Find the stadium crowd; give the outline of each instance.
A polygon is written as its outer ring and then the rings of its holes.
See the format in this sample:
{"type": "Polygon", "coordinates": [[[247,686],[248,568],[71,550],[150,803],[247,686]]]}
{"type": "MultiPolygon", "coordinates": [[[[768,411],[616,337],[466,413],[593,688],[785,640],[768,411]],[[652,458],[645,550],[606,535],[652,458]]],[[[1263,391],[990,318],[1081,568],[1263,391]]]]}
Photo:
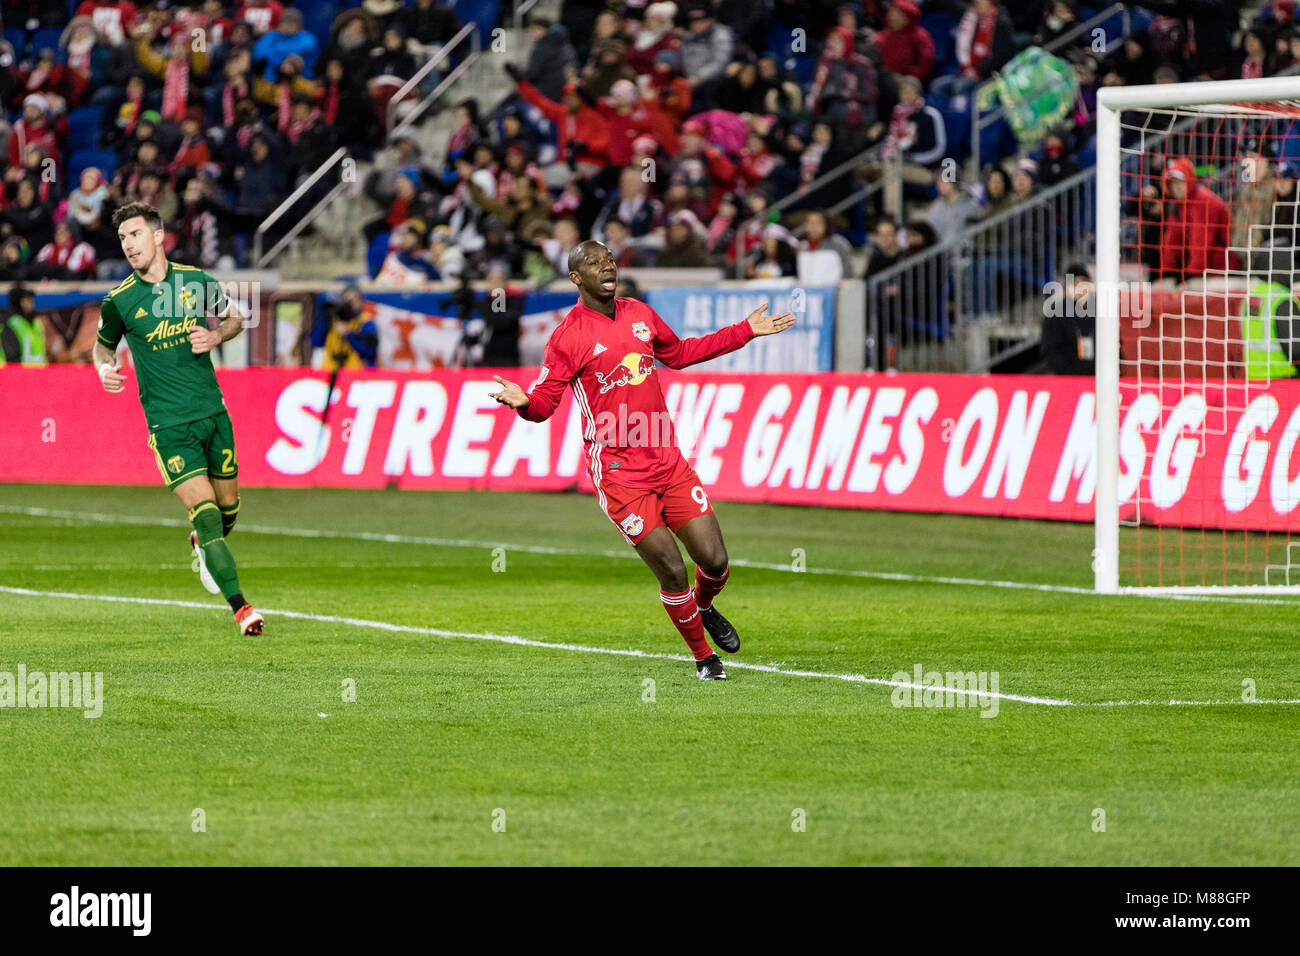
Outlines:
{"type": "MultiPolygon", "coordinates": [[[[169,257],[206,268],[246,266],[254,230],[303,178],[340,146],[376,166],[364,185],[376,215],[356,228],[371,246],[371,275],[395,283],[494,277],[543,281],[565,273],[568,250],[588,235],[605,240],[622,266],[719,267],[748,276],[871,277],[928,247],[950,241],[966,226],[1014,209],[1090,164],[1097,88],[1108,85],[1270,75],[1300,63],[1300,36],[1292,0],[1268,2],[1245,30],[1239,3],[1150,2],[1132,10],[1136,27],[1107,55],[1094,53],[1094,38],[1078,27],[1098,10],[1067,0],[766,0],[564,1],[558,20],[531,16],[527,61],[508,68],[515,87],[501,103],[458,102],[444,160],[429,162],[411,135],[384,141],[386,98],[462,26],[456,9],[445,0],[284,3],[274,0],[166,2],[9,0],[0,43],[0,156],[5,157],[0,212],[0,281],[117,278],[127,269],[108,221],[117,205],[138,200],[158,208],[168,228],[169,257]],[[1049,43],[1074,66],[1079,92],[1067,118],[1031,149],[1002,143],[976,181],[952,173],[969,154],[970,93],[1021,50],[1049,43]],[[815,189],[778,213],[771,205],[872,148],[872,162],[815,189]],[[867,179],[900,178],[903,203],[889,203],[893,190],[828,213],[867,179]]],[[[1291,177],[1300,166],[1282,162],[1270,178],[1291,177]]],[[[1158,169],[1147,186],[1162,190],[1166,178],[1158,169]]]]}

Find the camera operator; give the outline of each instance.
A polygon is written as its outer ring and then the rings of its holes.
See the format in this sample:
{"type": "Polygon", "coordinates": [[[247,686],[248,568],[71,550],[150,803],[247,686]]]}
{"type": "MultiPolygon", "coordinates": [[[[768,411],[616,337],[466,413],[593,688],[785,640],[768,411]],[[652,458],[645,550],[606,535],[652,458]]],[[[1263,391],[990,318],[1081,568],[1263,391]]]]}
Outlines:
{"type": "Polygon", "coordinates": [[[373,315],[373,307],[364,302],[360,289],[356,284],[349,284],[336,302],[321,301],[317,320],[313,326],[311,338],[313,349],[323,349],[323,360],[320,367],[330,371],[340,368],[375,367],[378,351],[378,331],[373,315]]]}
{"type": "Polygon", "coordinates": [[[463,326],[463,333],[460,348],[462,364],[466,366],[501,367],[516,367],[520,364],[519,347],[520,324],[523,314],[527,290],[511,283],[508,265],[503,262],[492,262],[488,267],[487,280],[491,287],[482,295],[476,294],[471,285],[471,274],[469,270],[462,274],[460,288],[453,294],[463,326]]]}

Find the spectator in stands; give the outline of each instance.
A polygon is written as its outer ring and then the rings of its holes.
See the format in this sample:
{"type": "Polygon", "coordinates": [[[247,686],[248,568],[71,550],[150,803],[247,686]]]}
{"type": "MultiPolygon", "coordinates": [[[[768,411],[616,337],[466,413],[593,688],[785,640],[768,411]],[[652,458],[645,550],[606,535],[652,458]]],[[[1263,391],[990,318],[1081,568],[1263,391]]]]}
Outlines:
{"type": "Polygon", "coordinates": [[[55,224],[52,241],[44,246],[37,255],[37,260],[32,269],[32,276],[36,278],[71,281],[83,281],[95,279],[96,256],[93,248],[81,239],[79,227],[70,219],[55,224]]]}
{"type": "Polygon", "coordinates": [[[763,229],[763,240],[760,254],[747,270],[747,274],[753,278],[770,279],[797,275],[797,240],[785,227],[777,223],[770,223],[763,229]]]}
{"type": "Polygon", "coordinates": [[[705,230],[699,219],[690,210],[681,210],[670,215],[668,221],[666,246],[656,257],[655,266],[663,268],[706,268],[713,264],[705,242],[705,230]]]}
{"type": "Polygon", "coordinates": [[[283,197],[285,184],[283,166],[272,157],[271,148],[265,135],[259,134],[250,139],[248,161],[235,170],[237,184],[235,210],[237,226],[234,233],[238,260],[245,261],[245,249],[254,229],[270,214],[283,197]]]}
{"type": "Polygon", "coordinates": [[[212,161],[212,151],[203,124],[203,113],[199,106],[188,107],[181,125],[182,138],[175,155],[168,169],[171,176],[187,175],[199,167],[212,161]]]}
{"type": "Polygon", "coordinates": [[[987,171],[983,185],[983,202],[981,211],[978,218],[982,220],[991,218],[1012,207],[1014,203],[1011,193],[1010,177],[1002,167],[994,166],[987,171]]]}
{"type": "MultiPolygon", "coordinates": [[[[1036,45],[1046,47],[1061,39],[1079,26],[1080,22],[1073,0],[1050,0],[1044,6],[1043,14],[1038,30],[1033,38],[1036,45]]],[[[1087,46],[1091,40],[1085,33],[1074,39],[1073,44],[1087,46]]]]}
{"type": "Polygon", "coordinates": [[[209,73],[211,62],[207,44],[194,44],[190,35],[185,31],[175,30],[165,44],[166,55],[154,49],[153,44],[159,37],[152,22],[144,21],[135,30],[135,56],[140,67],[163,85],[161,118],[178,123],[183,119],[192,93],[204,84],[209,73]]]}
{"type": "Polygon", "coordinates": [[[76,15],[90,17],[100,35],[111,45],[116,46],[122,45],[136,25],[136,5],[128,0],[86,0],[76,8],[76,15]]]}
{"type": "Polygon", "coordinates": [[[249,23],[256,37],[260,37],[278,27],[285,10],[284,6],[277,0],[243,0],[238,6],[234,20],[249,23]]]}
{"type": "Polygon", "coordinates": [[[159,156],[158,143],[152,139],[146,139],[138,145],[135,158],[131,161],[119,166],[110,187],[110,196],[116,204],[126,203],[137,191],[140,177],[145,172],[164,173],[165,167],[159,156]]]}
{"type": "Polygon", "coordinates": [[[31,181],[36,187],[39,200],[54,209],[62,195],[58,179],[48,167],[43,149],[33,144],[25,149],[23,166],[8,169],[5,173],[6,188],[4,197],[0,202],[12,197],[14,187],[19,180],[26,179],[31,181]]]}
{"type": "Polygon", "coordinates": [[[686,12],[687,29],[680,39],[683,73],[692,87],[694,104],[697,110],[711,108],[714,92],[733,56],[735,38],[729,27],[715,20],[710,5],[697,1],[686,12]]]}
{"type": "MultiPolygon", "coordinates": [[[[645,135],[652,136],[671,157],[679,150],[679,139],[671,118],[659,107],[658,98],[645,82],[641,87],[629,80],[620,80],[611,87],[610,96],[597,102],[596,106],[608,125],[609,137],[606,155],[610,165],[614,167],[627,166],[632,160],[633,144],[638,137],[645,135]]],[[[683,130],[690,126],[689,121],[683,130]]]]}
{"type": "Polygon", "coordinates": [[[594,232],[600,233],[609,220],[616,218],[626,224],[633,239],[639,239],[647,235],[660,215],[662,206],[652,195],[649,184],[643,181],[639,167],[629,166],[620,171],[617,191],[612,194],[597,218],[593,227],[594,232]]]}
{"type": "Polygon", "coordinates": [[[680,147],[675,156],[669,171],[670,182],[675,185],[683,184],[687,186],[690,200],[699,210],[700,217],[710,219],[716,212],[723,195],[738,184],[738,168],[724,153],[705,138],[706,126],[697,118],[693,118],[683,126],[680,147]]]}
{"type": "Polygon", "coordinates": [[[84,227],[101,219],[104,205],[108,194],[107,184],[100,170],[95,167],[88,167],[81,172],[78,187],[68,197],[68,214],[75,221],[84,227]]]}
{"type": "Polygon", "coordinates": [[[1042,186],[1053,186],[1081,172],[1081,166],[1076,156],[1071,152],[1067,152],[1067,135],[1062,129],[1054,129],[1045,136],[1043,143],[1043,157],[1038,166],[1037,179],[1042,186]]]}
{"type": "Polygon", "coordinates": [[[408,219],[417,218],[427,221],[430,205],[429,198],[422,190],[422,178],[418,166],[404,165],[393,171],[378,169],[371,172],[365,185],[365,193],[380,206],[387,209],[385,215],[366,224],[362,230],[367,242],[373,242],[382,232],[394,230],[408,219]]]}
{"type": "Polygon", "coordinates": [[[88,92],[88,85],[81,76],[55,60],[54,49],[44,48],[39,51],[34,64],[20,67],[17,72],[17,84],[26,94],[42,94],[54,109],[60,102],[62,108],[56,108],[57,113],[81,105],[88,92]]]}
{"type": "Polygon", "coordinates": [[[745,59],[735,61],[728,65],[725,77],[718,85],[715,96],[717,108],[737,113],[761,113],[767,110],[766,100],[770,87],[761,82],[757,61],[745,59]]]}
{"type": "Polygon", "coordinates": [[[627,51],[626,63],[639,75],[653,71],[659,54],[664,51],[676,51],[680,49],[680,42],[674,30],[674,23],[678,10],[677,5],[670,0],[666,2],[651,3],[645,9],[644,20],[627,51]]]}
{"type": "Polygon", "coordinates": [[[1192,162],[1184,156],[1166,163],[1163,182],[1165,214],[1160,250],[1160,270],[1162,278],[1172,278],[1181,283],[1211,271],[1220,273],[1236,267],[1236,257],[1229,249],[1230,220],[1225,202],[1198,181],[1192,162]]]}
{"type": "Polygon", "coordinates": [[[344,76],[349,83],[369,76],[368,68],[371,48],[379,42],[380,33],[376,20],[362,9],[349,9],[339,14],[331,26],[331,42],[326,48],[322,56],[323,61],[335,59],[342,63],[344,76]]]}
{"type": "Polygon", "coordinates": [[[429,258],[444,281],[459,280],[466,268],[465,254],[454,242],[452,231],[448,225],[438,225],[431,231],[430,239],[429,258]]]}
{"type": "Polygon", "coordinates": [[[881,67],[899,76],[912,76],[925,85],[931,78],[935,51],[934,40],[920,24],[920,8],[911,0],[892,0],[885,14],[886,29],[877,32],[874,41],[880,52],[881,67]]]}
{"type": "Polygon", "coordinates": [[[882,217],[873,227],[873,237],[868,251],[869,255],[865,278],[869,279],[900,262],[907,256],[907,251],[900,241],[898,227],[892,219],[882,217]]]}
{"type": "Polygon", "coordinates": [[[617,38],[625,43],[631,38],[624,30],[620,16],[612,10],[606,8],[599,11],[590,27],[590,33],[582,37],[578,36],[574,29],[587,30],[589,25],[579,26],[566,17],[562,18],[567,30],[571,42],[577,50],[587,49],[588,54],[579,75],[585,75],[596,68],[603,42],[611,38],[617,38]]]}
{"type": "Polygon", "coordinates": [[[27,278],[29,274],[30,247],[26,240],[16,235],[9,235],[0,247],[0,281],[21,281],[27,278]]]}
{"type": "Polygon", "coordinates": [[[1038,192],[1037,171],[1037,164],[1033,159],[1025,158],[1018,163],[1012,173],[1011,178],[1012,191],[1011,198],[1013,205],[1022,203],[1031,199],[1038,192]]]}
{"type": "Polygon", "coordinates": [[[253,63],[265,62],[264,77],[269,83],[277,80],[281,64],[290,56],[299,56],[302,62],[301,75],[310,79],[314,76],[314,68],[320,54],[319,43],[315,35],[303,29],[303,14],[299,11],[290,7],[282,13],[278,27],[262,35],[253,48],[253,63]]]}
{"type": "Polygon", "coordinates": [[[835,254],[839,258],[840,278],[853,276],[852,246],[845,237],[831,230],[827,214],[821,210],[809,210],[804,214],[803,223],[804,236],[799,245],[799,251],[806,252],[835,254]]]}
{"type": "MultiPolygon", "coordinates": [[[[886,183],[883,201],[886,214],[895,217],[901,212],[899,205],[903,197],[904,184],[929,187],[933,177],[932,169],[947,152],[947,138],[942,114],[924,101],[921,81],[910,75],[901,78],[898,85],[899,101],[893,109],[882,149],[883,171],[886,183]]],[[[870,135],[873,139],[879,135],[881,124],[877,123],[870,135]]]]}
{"type": "Polygon", "coordinates": [[[595,63],[585,67],[581,74],[583,87],[592,97],[597,98],[608,96],[614,84],[620,80],[636,81],[637,73],[625,61],[627,45],[623,38],[613,37],[601,41],[596,53],[595,63]]]}
{"type": "Polygon", "coordinates": [[[1264,39],[1258,31],[1248,30],[1242,34],[1238,59],[1239,65],[1236,72],[1240,78],[1259,78],[1273,75],[1277,70],[1274,56],[1267,46],[1264,39]]]}
{"type": "Polygon", "coordinates": [[[1095,375],[1095,286],[1090,277],[1086,265],[1076,262],[1067,267],[1062,296],[1049,301],[1042,327],[1040,356],[1054,375],[1095,375]]]}
{"type": "Polygon", "coordinates": [[[876,123],[878,89],[874,67],[866,57],[854,51],[852,35],[846,28],[834,27],[828,35],[815,71],[808,98],[808,109],[814,117],[822,118],[833,124],[838,135],[856,145],[861,141],[860,131],[876,123]]]}
{"type": "Polygon", "coordinates": [[[452,4],[444,0],[414,0],[413,4],[399,11],[394,22],[399,24],[407,37],[419,43],[427,55],[435,55],[461,28],[462,24],[452,4]]]}
{"type": "Polygon", "coordinates": [[[321,112],[321,121],[333,134],[335,146],[340,145],[352,147],[373,144],[377,130],[377,118],[364,88],[361,84],[349,81],[344,72],[344,62],[337,58],[326,58],[322,72],[323,79],[319,92],[319,105],[321,112]]]}
{"type": "Polygon", "coordinates": [[[179,203],[175,193],[164,174],[156,169],[148,169],[141,172],[136,183],[136,188],[128,198],[142,202],[156,209],[161,216],[167,228],[172,228],[179,210],[179,203]]]}
{"type": "Polygon", "coordinates": [[[512,147],[520,147],[527,161],[531,163],[537,158],[537,144],[534,132],[524,121],[521,111],[516,107],[512,106],[505,109],[501,118],[501,131],[497,141],[498,148],[506,152],[512,147]]]}
{"type": "Polygon", "coordinates": [[[469,185],[470,196],[479,208],[499,219],[506,229],[518,235],[525,233],[530,223],[535,221],[550,222],[550,201],[539,196],[535,181],[531,177],[521,176],[513,180],[511,192],[506,196],[495,197],[488,194],[477,182],[471,181],[469,185]]]}
{"type": "Polygon", "coordinates": [[[602,240],[611,253],[619,269],[639,267],[642,263],[638,249],[633,243],[628,224],[617,217],[606,220],[602,240]]]}
{"type": "Polygon", "coordinates": [[[0,224],[13,234],[25,238],[29,253],[32,248],[40,249],[52,240],[52,208],[39,200],[36,184],[28,177],[17,182],[14,202],[0,211],[0,224]]]}
{"type": "Polygon", "coordinates": [[[174,254],[178,261],[208,269],[216,267],[220,258],[222,238],[218,203],[213,199],[216,190],[215,177],[209,172],[199,172],[188,180],[181,196],[174,254]]]}
{"type": "Polygon", "coordinates": [[[1194,45],[1179,41],[1185,56],[1185,69],[1188,75],[1200,80],[1227,78],[1233,55],[1233,39],[1240,27],[1240,3],[1236,0],[1190,3],[1185,0],[1143,0],[1143,7],[1154,12],[1180,18],[1179,23],[1183,37],[1194,37],[1194,45]]]}
{"type": "Polygon", "coordinates": [[[372,54],[369,77],[393,76],[405,81],[413,77],[418,68],[415,58],[407,49],[405,35],[400,25],[392,24],[385,29],[382,38],[382,46],[372,54]]]}
{"type": "Polygon", "coordinates": [[[768,88],[764,112],[776,114],[784,118],[803,107],[803,93],[793,74],[781,67],[774,56],[768,55],[759,58],[758,69],[760,79],[768,88]]]}
{"type": "Polygon", "coordinates": [[[8,145],[8,161],[10,167],[22,167],[28,146],[35,145],[44,150],[46,156],[53,158],[57,166],[61,167],[60,159],[61,153],[58,136],[47,99],[42,95],[34,93],[24,96],[22,117],[13,124],[8,145]]]}
{"type": "Polygon", "coordinates": [[[544,96],[540,89],[522,77],[521,72],[511,64],[506,64],[506,71],[516,80],[519,94],[529,103],[537,108],[556,128],[557,163],[542,170],[551,186],[566,181],[570,170],[576,170],[585,175],[594,175],[606,166],[609,143],[609,125],[600,111],[585,102],[579,93],[579,85],[570,83],[563,86],[563,102],[559,103],[544,96]]]}
{"type": "Polygon", "coordinates": [[[1137,27],[1126,36],[1122,45],[1107,61],[1106,75],[1118,78],[1118,83],[1106,82],[1106,85],[1145,85],[1154,82],[1154,74],[1158,64],[1158,59],[1151,47],[1149,34],[1145,28],[1137,27]]]}
{"type": "Polygon", "coordinates": [[[576,54],[568,39],[566,29],[561,25],[541,16],[530,16],[528,28],[532,46],[527,66],[523,71],[522,79],[526,81],[547,100],[558,101],[563,94],[566,83],[566,68],[577,66],[576,54]]]}
{"type": "Polygon", "coordinates": [[[975,0],[959,21],[955,35],[956,55],[960,69],[959,74],[937,78],[932,88],[941,95],[950,96],[965,92],[1003,66],[1015,53],[1010,16],[993,0],[975,0]]]}
{"type": "Polygon", "coordinates": [[[682,74],[682,62],[680,52],[676,50],[662,50],[656,57],[653,69],[649,75],[649,84],[655,95],[660,108],[676,126],[680,126],[691,112],[692,102],[692,91],[690,83],[682,74]]]}
{"type": "Polygon", "coordinates": [[[395,246],[387,255],[376,278],[380,282],[398,285],[412,285],[435,281],[440,277],[438,271],[426,254],[425,245],[428,230],[425,221],[419,218],[410,218],[394,231],[395,246]]]}
{"type": "Polygon", "coordinates": [[[968,189],[961,187],[954,177],[946,175],[942,169],[934,173],[934,187],[938,195],[927,207],[926,218],[943,244],[960,239],[969,222],[980,215],[979,205],[968,189]]]}

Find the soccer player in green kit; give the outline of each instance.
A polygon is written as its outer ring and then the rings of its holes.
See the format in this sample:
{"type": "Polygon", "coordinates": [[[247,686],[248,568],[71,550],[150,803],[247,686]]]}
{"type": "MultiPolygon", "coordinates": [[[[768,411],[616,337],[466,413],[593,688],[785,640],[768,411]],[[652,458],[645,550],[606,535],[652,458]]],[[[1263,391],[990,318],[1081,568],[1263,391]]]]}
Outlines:
{"type": "Polygon", "coordinates": [[[144,203],[133,202],[119,208],[111,219],[133,273],[103,299],[94,357],[105,392],[122,393],[126,379],[115,362],[118,343],[125,336],[135,362],[141,402],[149,430],[148,442],[165,483],[185,505],[194,529],[189,536],[202,584],[212,593],[222,593],[230,604],[242,635],[261,635],[265,621],[242,596],[233,556],[225,540],[238,515],[237,462],[232,424],[213,370],[210,350],[240,334],[245,315],[222,293],[215,280],[198,268],[167,262],[163,248],[164,232],[160,215],[144,203]],[[208,329],[208,314],[221,320],[218,329],[208,329]]]}

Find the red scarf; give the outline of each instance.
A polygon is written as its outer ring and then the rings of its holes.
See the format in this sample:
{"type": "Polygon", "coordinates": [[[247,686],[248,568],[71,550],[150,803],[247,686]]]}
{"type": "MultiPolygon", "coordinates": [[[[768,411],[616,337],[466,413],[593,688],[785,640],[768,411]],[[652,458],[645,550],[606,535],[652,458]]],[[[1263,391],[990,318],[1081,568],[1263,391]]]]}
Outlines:
{"type": "Polygon", "coordinates": [[[189,91],[189,69],[188,58],[176,58],[168,61],[164,77],[163,97],[161,114],[163,118],[179,122],[183,118],[188,105],[189,91]]]}
{"type": "Polygon", "coordinates": [[[998,11],[996,7],[981,15],[972,8],[965,13],[959,24],[956,36],[956,53],[958,60],[964,71],[972,71],[991,54],[998,11]]]}
{"type": "Polygon", "coordinates": [[[248,93],[248,85],[241,82],[237,85],[228,82],[225,86],[223,92],[223,125],[228,126],[233,125],[235,120],[234,109],[236,99],[245,97],[248,93]]]}
{"type": "Polygon", "coordinates": [[[340,93],[338,84],[332,83],[326,88],[322,113],[322,117],[327,125],[332,126],[336,124],[339,109],[340,93]]]}

